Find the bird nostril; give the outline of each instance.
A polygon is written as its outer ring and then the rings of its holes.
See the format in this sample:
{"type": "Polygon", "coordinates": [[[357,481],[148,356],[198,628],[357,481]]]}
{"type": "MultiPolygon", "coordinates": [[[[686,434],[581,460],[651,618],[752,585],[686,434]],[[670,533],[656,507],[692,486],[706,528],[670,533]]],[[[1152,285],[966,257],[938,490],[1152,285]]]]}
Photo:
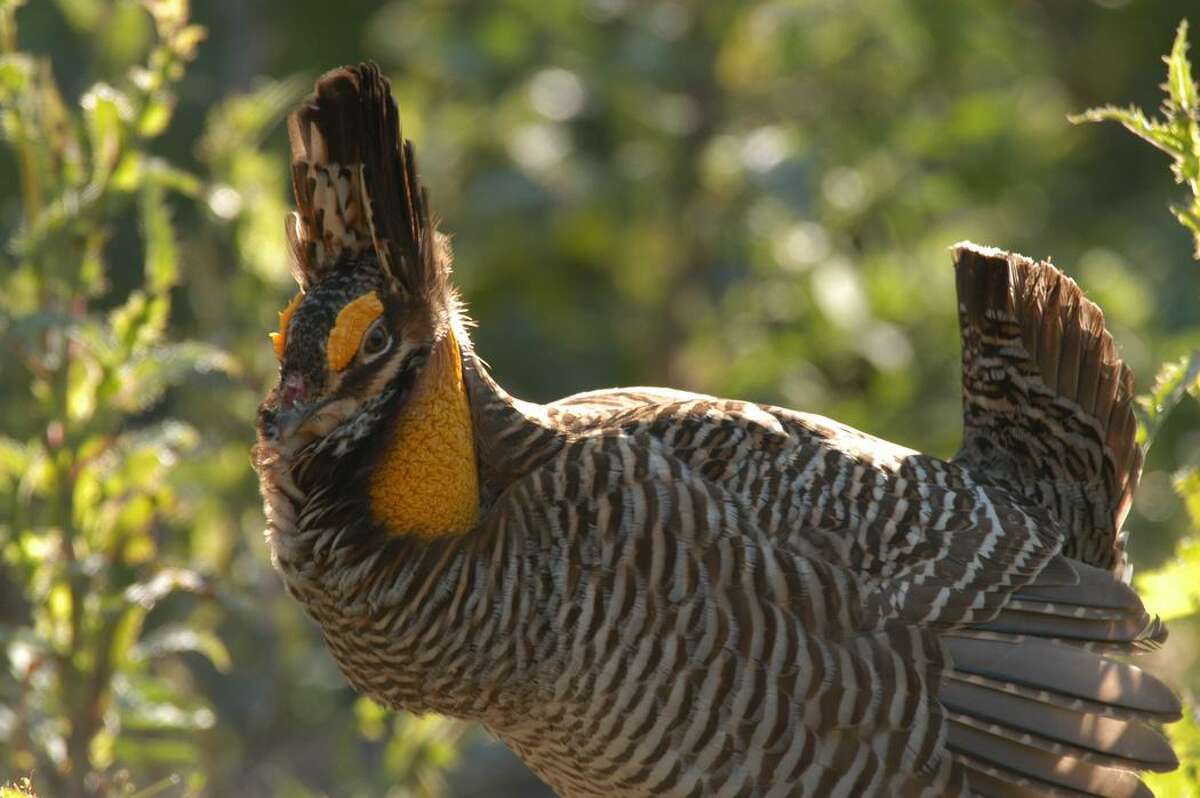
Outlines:
{"type": "Polygon", "coordinates": [[[301,375],[293,373],[284,378],[280,391],[280,397],[281,405],[285,408],[289,408],[302,401],[306,398],[306,388],[304,380],[301,375]]]}

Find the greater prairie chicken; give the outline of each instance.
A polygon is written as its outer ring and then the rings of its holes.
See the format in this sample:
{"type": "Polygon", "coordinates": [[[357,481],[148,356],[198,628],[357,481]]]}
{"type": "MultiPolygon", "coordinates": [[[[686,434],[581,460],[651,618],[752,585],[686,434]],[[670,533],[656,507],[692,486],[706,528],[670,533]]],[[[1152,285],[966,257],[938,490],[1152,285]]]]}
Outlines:
{"type": "Polygon", "coordinates": [[[1181,705],[1163,684],[1130,664],[1107,657],[1156,647],[1167,634],[1127,584],[1122,526],[1142,464],[1132,409],[1132,375],[1118,357],[1099,309],[1051,265],[964,243],[954,248],[963,349],[965,432],[962,450],[948,462],[887,442],[821,417],[780,408],[656,388],[595,390],[542,406],[512,398],[493,380],[473,349],[450,277],[451,250],[436,230],[386,80],[368,65],[331,71],[289,121],[297,211],[286,223],[300,289],[275,334],[281,381],[261,406],[254,459],[265,501],[270,550],[288,589],[318,622],[334,658],[355,687],[390,707],[478,720],[563,796],[1147,795],[1135,771],[1174,768],[1171,746],[1150,724],[1178,718],[1181,705]]]}

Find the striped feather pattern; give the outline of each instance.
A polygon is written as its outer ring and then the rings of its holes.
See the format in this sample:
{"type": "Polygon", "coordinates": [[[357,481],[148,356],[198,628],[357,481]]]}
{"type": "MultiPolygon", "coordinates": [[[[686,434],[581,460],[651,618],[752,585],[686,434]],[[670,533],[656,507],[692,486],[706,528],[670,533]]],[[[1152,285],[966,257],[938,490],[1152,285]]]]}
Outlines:
{"type": "Polygon", "coordinates": [[[490,729],[563,796],[1144,796],[1136,769],[1170,769],[1175,755],[1152,725],[1178,717],[1179,701],[1155,678],[1104,652],[1131,653],[1160,644],[1166,632],[1118,577],[1124,557],[1120,528],[1141,463],[1129,420],[1130,375],[1115,355],[1098,311],[1050,265],[964,245],[956,251],[963,335],[966,435],[962,452],[948,463],[807,413],[657,388],[598,390],[542,406],[512,398],[494,381],[470,346],[464,322],[430,246],[435,237],[408,145],[401,147],[387,84],[370,66],[332,72],[294,121],[304,280],[324,280],[322,269],[381,269],[391,287],[448,323],[461,346],[479,466],[480,525],[463,535],[415,536],[379,523],[365,488],[421,359],[414,359],[393,385],[323,439],[286,445],[264,421],[254,456],[264,494],[271,554],[288,590],[316,620],[336,661],[355,687],[394,708],[474,719],[490,729]]]}
{"type": "Polygon", "coordinates": [[[954,248],[963,350],[964,440],[956,460],[998,484],[1048,509],[1066,531],[1064,553],[1090,564],[1126,573],[1124,539],[1119,534],[1140,474],[1143,454],[1135,439],[1133,375],[1119,358],[1100,309],[1085,298],[1076,283],[1049,264],[964,242],[954,248]]]}

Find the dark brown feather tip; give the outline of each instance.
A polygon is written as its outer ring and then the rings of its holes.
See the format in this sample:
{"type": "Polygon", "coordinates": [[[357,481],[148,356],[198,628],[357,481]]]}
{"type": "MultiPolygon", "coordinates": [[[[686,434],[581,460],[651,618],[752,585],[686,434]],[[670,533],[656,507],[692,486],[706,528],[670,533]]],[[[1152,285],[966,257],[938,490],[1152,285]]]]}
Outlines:
{"type": "Polygon", "coordinates": [[[298,268],[308,283],[373,251],[379,264],[398,289],[419,300],[445,300],[448,266],[441,252],[417,171],[412,144],[402,138],[398,111],[388,83],[374,64],[335,69],[318,80],[313,94],[289,117],[288,126],[297,214],[289,223],[289,234],[298,268]]]}
{"type": "Polygon", "coordinates": [[[1133,412],[1133,375],[1120,359],[1099,307],[1084,297],[1076,283],[1050,264],[995,249],[962,242],[953,248],[959,299],[960,328],[963,340],[964,444],[955,459],[987,481],[1020,493],[1046,508],[1065,529],[1064,554],[1090,564],[1120,573],[1125,569],[1124,545],[1119,533],[1140,475],[1142,459],[1133,412]]]}

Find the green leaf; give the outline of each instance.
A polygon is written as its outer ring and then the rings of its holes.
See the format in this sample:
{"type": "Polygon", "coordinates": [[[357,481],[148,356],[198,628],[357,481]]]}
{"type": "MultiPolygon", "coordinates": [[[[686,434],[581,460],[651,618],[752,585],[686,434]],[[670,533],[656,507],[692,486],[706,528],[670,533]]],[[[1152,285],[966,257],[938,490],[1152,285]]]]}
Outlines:
{"type": "Polygon", "coordinates": [[[1173,483],[1176,491],[1183,500],[1192,525],[1200,531],[1200,468],[1192,467],[1183,469],[1174,476],[1173,483]]]}
{"type": "Polygon", "coordinates": [[[91,148],[93,173],[91,179],[94,186],[103,186],[117,164],[121,152],[125,126],[124,120],[132,113],[127,96],[107,84],[96,84],[81,100],[91,148]]]}
{"type": "Polygon", "coordinates": [[[23,778],[18,781],[10,784],[0,786],[0,798],[37,798],[29,778],[23,778]]]}
{"type": "Polygon", "coordinates": [[[171,95],[159,94],[151,97],[143,109],[138,122],[138,134],[149,139],[155,137],[164,131],[169,124],[174,108],[174,99],[171,95]]]}
{"type": "Polygon", "coordinates": [[[199,45],[207,36],[207,31],[204,27],[197,25],[190,25],[180,29],[172,35],[169,41],[169,46],[178,58],[189,61],[194,58],[199,45]]]}
{"type": "Polygon", "coordinates": [[[114,680],[115,695],[124,717],[122,736],[131,731],[193,731],[211,728],[215,720],[213,712],[198,699],[183,694],[179,684],[148,673],[133,673],[114,680]]]}
{"type": "Polygon", "coordinates": [[[117,461],[108,469],[107,477],[112,480],[122,480],[129,484],[110,489],[110,494],[117,494],[131,486],[137,486],[143,494],[153,493],[164,470],[177,462],[180,455],[194,448],[200,437],[192,426],[179,421],[170,419],[120,434],[111,454],[117,461]]]}
{"type": "Polygon", "coordinates": [[[463,734],[464,728],[462,722],[436,715],[404,716],[396,719],[396,729],[389,741],[384,752],[384,762],[389,772],[404,779],[410,786],[427,785],[437,782],[445,771],[454,764],[457,754],[456,744],[463,734]]]}
{"type": "Polygon", "coordinates": [[[1192,232],[1195,238],[1196,246],[1194,253],[1195,258],[1200,259],[1200,197],[1191,203],[1190,208],[1177,205],[1172,205],[1170,209],[1180,223],[1186,228],[1192,232]]]}
{"type": "Polygon", "coordinates": [[[240,155],[257,150],[269,131],[305,93],[310,80],[302,76],[292,76],[283,80],[263,82],[250,92],[227,97],[209,113],[204,132],[197,149],[202,160],[211,165],[228,164],[240,155]]]}
{"type": "Polygon", "coordinates": [[[7,53],[0,56],[0,107],[10,105],[20,96],[28,92],[36,74],[36,65],[32,57],[24,53],[7,53]]]}
{"type": "Polygon", "coordinates": [[[165,189],[177,192],[194,199],[200,197],[204,187],[203,182],[199,178],[187,171],[159,159],[148,159],[146,168],[151,177],[165,189]]]}
{"type": "MultiPolygon", "coordinates": [[[[173,773],[172,774],[142,788],[127,798],[157,798],[173,790],[185,781],[179,774],[173,773]]],[[[189,783],[188,788],[184,794],[188,795],[199,794],[202,790],[189,783]]],[[[203,784],[203,775],[197,771],[189,775],[189,782],[198,781],[195,777],[199,776],[199,785],[203,784]]]]}
{"type": "Polygon", "coordinates": [[[107,230],[93,230],[85,238],[79,272],[79,281],[82,292],[89,297],[99,296],[106,289],[104,247],[108,240],[107,230]]]}
{"type": "Polygon", "coordinates": [[[1173,126],[1156,120],[1149,119],[1142,110],[1134,106],[1124,108],[1110,105],[1091,109],[1079,114],[1068,116],[1068,120],[1075,124],[1109,121],[1119,122],[1131,132],[1172,156],[1178,158],[1184,157],[1187,151],[1188,143],[1173,126]]]}
{"type": "Polygon", "coordinates": [[[95,411],[97,392],[103,378],[103,371],[93,359],[76,358],[69,364],[68,373],[67,404],[68,416],[72,421],[81,422],[89,420],[95,411]]]}
{"type": "Polygon", "coordinates": [[[1173,205],[1170,209],[1183,226],[1192,232],[1195,244],[1194,256],[1200,260],[1200,98],[1200,94],[1187,57],[1188,45],[1186,20],[1180,23],[1170,53],[1163,59],[1167,65],[1167,81],[1162,85],[1166,98],[1162,106],[1162,119],[1149,119],[1142,110],[1132,106],[1125,108],[1106,106],[1068,117],[1072,123],[1116,121],[1138,136],[1170,155],[1173,162],[1171,168],[1176,180],[1190,189],[1194,200],[1187,206],[1173,205]]]}
{"type": "Polygon", "coordinates": [[[1188,394],[1197,395],[1200,391],[1200,349],[1181,359],[1164,364],[1156,376],[1155,382],[1149,393],[1137,397],[1137,406],[1139,418],[1139,429],[1138,440],[1148,451],[1169,414],[1188,394]]]}
{"type": "Polygon", "coordinates": [[[0,478],[7,477],[19,477],[28,468],[30,457],[26,446],[8,436],[0,435],[0,478]]]}
{"type": "Polygon", "coordinates": [[[189,14],[189,3],[185,0],[142,0],[153,17],[160,37],[165,39],[181,29],[186,24],[189,14]]]}
{"type": "Polygon", "coordinates": [[[146,180],[143,185],[140,197],[141,218],[145,243],[145,273],[148,290],[153,294],[159,294],[169,290],[178,281],[178,254],[170,211],[166,204],[164,188],[155,180],[146,180]]]}
{"type": "Polygon", "coordinates": [[[1170,54],[1165,60],[1168,66],[1168,81],[1166,87],[1170,98],[1175,107],[1184,112],[1190,113],[1200,108],[1197,87],[1192,75],[1191,66],[1187,56],[1188,46],[1188,20],[1181,20],[1170,54]]]}
{"type": "Polygon", "coordinates": [[[387,730],[387,722],[389,718],[389,711],[366,696],[361,696],[354,702],[354,712],[358,725],[359,733],[369,740],[376,741],[382,739],[387,730]]]}
{"type": "Polygon", "coordinates": [[[208,581],[195,572],[180,568],[163,568],[149,580],[135,584],[126,589],[124,596],[127,601],[138,605],[147,610],[151,609],[162,599],[176,591],[183,591],[200,594],[208,594],[212,589],[208,581]]]}
{"type": "Polygon", "coordinates": [[[1200,570],[1200,540],[1189,538],[1182,541],[1177,548],[1174,557],[1161,568],[1151,571],[1143,571],[1135,576],[1136,586],[1148,610],[1157,614],[1165,621],[1190,615],[1200,609],[1200,580],[1195,579],[1200,570]]]}
{"type": "Polygon", "coordinates": [[[148,298],[146,294],[140,291],[133,291],[124,304],[115,309],[110,313],[108,322],[110,333],[117,349],[123,356],[138,351],[159,340],[165,327],[169,309],[169,303],[166,297],[148,298]]]}
{"type": "Polygon", "coordinates": [[[166,656],[187,652],[194,652],[206,656],[218,671],[227,672],[232,664],[227,648],[215,634],[206,630],[198,629],[182,624],[170,624],[156,630],[137,645],[134,656],[148,661],[166,656]]]}
{"type": "Polygon", "coordinates": [[[107,384],[100,397],[125,412],[138,412],[157,402],[168,388],[178,385],[195,375],[215,373],[233,375],[238,372],[236,361],[217,347],[194,341],[184,343],[147,348],[119,366],[114,380],[107,384]]]}

